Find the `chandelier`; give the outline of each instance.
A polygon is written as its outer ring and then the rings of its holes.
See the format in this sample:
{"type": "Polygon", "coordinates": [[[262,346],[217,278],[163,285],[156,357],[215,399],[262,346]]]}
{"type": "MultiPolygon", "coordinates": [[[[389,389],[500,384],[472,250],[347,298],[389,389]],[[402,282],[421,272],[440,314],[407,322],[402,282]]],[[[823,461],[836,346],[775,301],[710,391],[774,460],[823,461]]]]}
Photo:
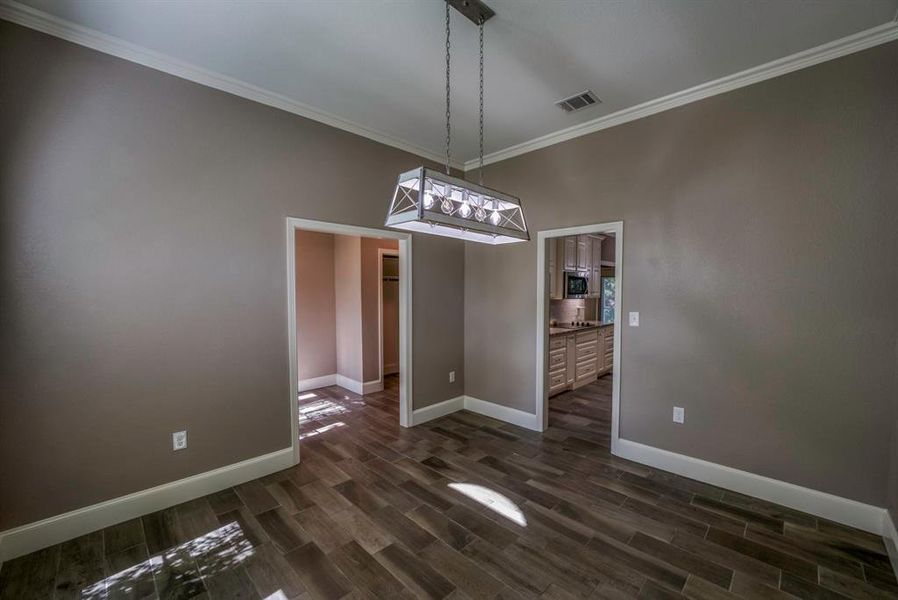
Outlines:
{"type": "Polygon", "coordinates": [[[490,8],[478,0],[447,0],[445,7],[446,37],[446,156],[445,173],[423,166],[400,174],[389,209],[385,225],[389,227],[489,244],[501,244],[528,241],[529,236],[520,200],[512,196],[483,186],[484,86],[484,47],[483,43],[484,23],[495,14],[490,8]],[[478,25],[480,57],[479,118],[479,185],[451,175],[450,50],[450,5],[478,25]]]}

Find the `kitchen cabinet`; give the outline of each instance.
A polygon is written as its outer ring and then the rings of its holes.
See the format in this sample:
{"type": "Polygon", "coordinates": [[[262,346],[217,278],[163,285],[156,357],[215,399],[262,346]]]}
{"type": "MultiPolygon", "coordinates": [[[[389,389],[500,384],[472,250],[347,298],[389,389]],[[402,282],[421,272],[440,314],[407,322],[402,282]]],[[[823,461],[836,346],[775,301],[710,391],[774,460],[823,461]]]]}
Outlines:
{"type": "Polygon", "coordinates": [[[589,383],[595,379],[598,371],[598,329],[589,329],[591,330],[582,331],[575,334],[575,372],[573,378],[572,384],[573,390],[589,383]]]}
{"type": "Polygon", "coordinates": [[[569,385],[567,376],[568,370],[568,335],[550,336],[549,355],[547,363],[549,395],[553,395],[566,389],[569,385]]]}
{"type": "Polygon", "coordinates": [[[587,235],[580,235],[576,237],[576,269],[580,271],[585,271],[589,269],[591,260],[591,238],[587,235]]]}
{"type": "Polygon", "coordinates": [[[603,375],[613,371],[614,349],[614,325],[599,328],[600,333],[598,343],[599,360],[597,367],[597,375],[603,375]]]}
{"type": "Polygon", "coordinates": [[[591,240],[590,255],[588,274],[589,279],[588,286],[590,296],[596,297],[601,295],[601,263],[603,256],[603,244],[606,236],[590,236],[591,240]]]}
{"type": "Polygon", "coordinates": [[[611,372],[613,367],[613,326],[582,329],[550,336],[547,364],[547,384],[549,396],[568,390],[576,389],[594,381],[597,377],[611,372]]]}
{"type": "Polygon", "coordinates": [[[578,251],[577,236],[568,236],[566,237],[560,238],[561,249],[563,258],[563,266],[564,270],[571,271],[577,270],[578,251]]]}
{"type": "Polygon", "coordinates": [[[560,237],[550,241],[547,248],[548,258],[547,275],[550,299],[564,299],[564,271],[575,271],[589,278],[588,297],[598,297],[601,293],[601,263],[604,258],[603,251],[604,242],[608,239],[604,236],[591,234],[585,235],[560,237]]]}

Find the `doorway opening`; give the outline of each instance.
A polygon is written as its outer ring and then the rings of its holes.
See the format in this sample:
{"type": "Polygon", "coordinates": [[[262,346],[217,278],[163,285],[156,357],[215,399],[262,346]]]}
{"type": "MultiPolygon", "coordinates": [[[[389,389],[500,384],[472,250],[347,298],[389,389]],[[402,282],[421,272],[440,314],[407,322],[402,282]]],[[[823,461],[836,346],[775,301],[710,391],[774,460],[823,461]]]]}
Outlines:
{"type": "Polygon", "coordinates": [[[610,421],[610,426],[596,426],[596,433],[613,454],[619,437],[620,393],[621,286],[623,271],[623,222],[613,222],[537,232],[537,296],[536,411],[538,428],[544,432],[549,426],[550,410],[560,418],[577,413],[602,425],[610,421]]]}
{"type": "Polygon", "coordinates": [[[291,426],[295,461],[299,459],[300,442],[339,428],[348,428],[349,423],[360,418],[397,419],[402,426],[409,426],[411,399],[411,247],[410,234],[290,218],[287,222],[288,322],[291,426]]]}

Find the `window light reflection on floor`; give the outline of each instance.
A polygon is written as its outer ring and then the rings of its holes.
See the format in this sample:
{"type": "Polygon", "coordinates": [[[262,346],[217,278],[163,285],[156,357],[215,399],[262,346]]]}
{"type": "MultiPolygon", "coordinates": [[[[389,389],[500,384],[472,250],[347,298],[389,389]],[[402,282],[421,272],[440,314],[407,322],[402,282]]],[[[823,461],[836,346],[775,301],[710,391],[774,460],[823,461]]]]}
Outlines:
{"type": "Polygon", "coordinates": [[[199,572],[193,572],[196,559],[202,559],[203,575],[223,572],[235,568],[253,555],[253,547],[245,537],[239,524],[235,521],[167,550],[144,561],[111,575],[82,591],[82,598],[105,598],[108,590],[110,596],[122,595],[130,597],[141,583],[154,576],[158,577],[165,567],[175,578],[194,577],[199,578],[199,572]]]}
{"type": "Polygon", "coordinates": [[[449,483],[448,487],[463,494],[509,520],[523,527],[527,527],[527,521],[524,515],[514,502],[502,494],[480,485],[464,483],[449,483]]]}
{"type": "Polygon", "coordinates": [[[337,422],[335,423],[329,424],[307,432],[300,434],[299,439],[301,440],[324,433],[338,427],[342,427],[346,425],[345,423],[341,422],[337,422]]]}
{"type": "Polygon", "coordinates": [[[321,419],[329,416],[347,413],[348,409],[334,402],[325,399],[321,399],[299,407],[299,418],[300,422],[315,419],[321,419]]]}

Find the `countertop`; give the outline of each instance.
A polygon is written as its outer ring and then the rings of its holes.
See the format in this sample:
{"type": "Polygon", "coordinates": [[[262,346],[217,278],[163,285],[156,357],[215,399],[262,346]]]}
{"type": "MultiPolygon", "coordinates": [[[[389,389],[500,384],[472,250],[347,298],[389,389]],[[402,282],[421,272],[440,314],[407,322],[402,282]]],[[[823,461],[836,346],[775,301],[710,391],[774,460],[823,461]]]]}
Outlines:
{"type": "Polygon", "coordinates": [[[581,326],[550,327],[549,332],[549,336],[572,333],[614,325],[613,322],[593,322],[592,324],[581,326]]]}

